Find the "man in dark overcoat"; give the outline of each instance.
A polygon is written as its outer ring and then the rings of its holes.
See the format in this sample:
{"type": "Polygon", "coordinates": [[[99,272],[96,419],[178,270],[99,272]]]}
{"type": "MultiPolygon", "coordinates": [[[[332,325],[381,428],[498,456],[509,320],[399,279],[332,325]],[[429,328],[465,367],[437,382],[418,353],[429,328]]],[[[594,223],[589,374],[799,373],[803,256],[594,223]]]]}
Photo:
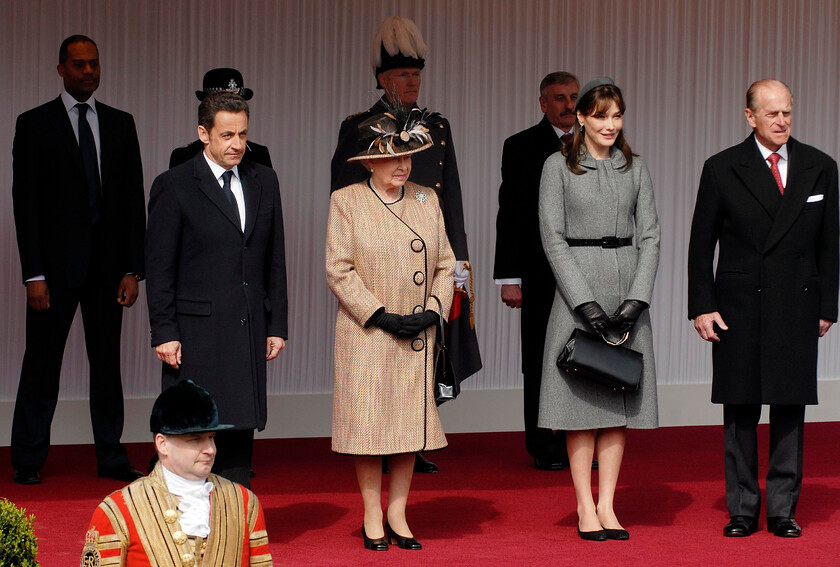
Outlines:
{"type": "MultiPolygon", "coordinates": [[[[442,211],[447,235],[456,257],[455,276],[456,292],[446,329],[447,348],[452,360],[456,378],[461,381],[479,371],[482,366],[474,325],[471,284],[472,276],[465,230],[462,197],[454,145],[448,120],[439,115],[432,115],[427,121],[433,142],[430,148],[413,156],[410,181],[436,190],[442,211]]],[[[427,47],[414,22],[405,17],[389,17],[384,20],[373,40],[371,64],[377,83],[377,89],[384,89],[383,97],[367,111],[350,116],[341,123],[336,150],[331,161],[331,192],[352,184],[368,180],[369,172],[358,162],[347,162],[349,158],[357,155],[361,149],[358,128],[361,123],[372,116],[388,111],[388,106],[401,105],[406,108],[416,108],[427,47]]],[[[415,471],[420,472],[437,472],[437,467],[419,454],[415,471]]]]}
{"type": "MultiPolygon", "coordinates": [[[[216,92],[229,92],[240,95],[247,101],[253,97],[253,90],[244,86],[244,81],[242,75],[237,69],[229,68],[215,68],[206,72],[203,78],[202,90],[195,91],[196,96],[200,102],[209,94],[216,92]]],[[[170,169],[188,161],[204,150],[204,143],[198,139],[189,144],[173,149],[170,156],[169,165],[170,169]]],[[[265,146],[248,139],[245,148],[244,159],[262,164],[267,167],[272,168],[269,149],[265,146]]]]}
{"type": "Polygon", "coordinates": [[[104,104],[93,96],[100,83],[100,63],[97,45],[87,36],[77,35],[66,38],[59,49],[58,73],[63,79],[64,89],[59,97],[18,116],[13,147],[13,186],[14,213],[23,282],[27,285],[26,344],[12,426],[11,453],[16,483],[37,484],[49,450],[51,425],[58,398],[60,373],[67,337],[77,310],[81,307],[90,371],[90,411],[99,475],[129,482],[143,475],[130,466],[125,450],[120,443],[124,421],[123,398],[120,365],[120,343],[123,309],[133,306],[139,294],[138,282],[145,273],[143,249],[145,218],[142,165],[135,124],[132,115],[104,104]]]}
{"type": "Polygon", "coordinates": [[[188,378],[206,388],[218,402],[221,419],[235,426],[235,430],[218,434],[219,455],[213,471],[234,481],[249,487],[254,428],[262,430],[266,423],[266,361],[274,359],[284,347],[287,336],[287,299],[283,219],[278,181],[274,170],[242,159],[246,141],[249,109],[243,98],[233,93],[214,93],[200,104],[198,133],[206,148],[190,161],[158,175],[151,188],[146,246],[147,289],[151,330],[151,342],[163,364],[163,389],[188,378]]]}
{"type": "Polygon", "coordinates": [[[688,265],[688,314],[701,337],[713,343],[713,371],[712,402],[724,404],[726,498],[730,519],[723,531],[726,536],[748,536],[757,529],[761,500],[759,485],[756,431],[762,404],[770,404],[770,455],[766,486],[767,529],[779,537],[798,537],[802,532],[794,517],[801,487],[805,405],[817,403],[817,342],[838,318],[838,175],[836,162],[826,154],[789,136],[793,102],[789,87],[777,80],[765,79],[752,84],[747,93],[746,117],[754,132],[744,142],[707,159],[702,172],[691,230],[688,265]],[[716,245],[718,249],[716,273],[713,268],[716,245]]]}
{"type": "Polygon", "coordinates": [[[494,278],[500,289],[501,299],[509,308],[522,308],[521,341],[526,449],[533,459],[536,468],[546,470],[561,470],[568,461],[564,432],[537,427],[544,342],[556,285],[554,277],[545,255],[539,231],[538,200],[541,175],[545,160],[561,148],[564,139],[570,139],[576,122],[575,105],[580,87],[576,76],[563,72],[548,74],[541,82],[539,102],[544,115],[539,123],[508,138],[504,144],[501,169],[502,181],[499,191],[499,210],[497,215],[494,278]]]}

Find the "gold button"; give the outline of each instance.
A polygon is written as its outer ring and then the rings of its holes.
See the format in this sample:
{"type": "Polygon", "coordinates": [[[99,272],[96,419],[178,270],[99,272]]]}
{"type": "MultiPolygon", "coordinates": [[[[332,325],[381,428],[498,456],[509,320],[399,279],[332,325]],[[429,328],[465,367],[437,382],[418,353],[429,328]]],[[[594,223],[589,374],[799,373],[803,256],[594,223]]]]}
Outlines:
{"type": "Polygon", "coordinates": [[[439,162],[439,166],[443,167],[441,166],[443,166],[443,161],[441,161],[439,162]]]}
{"type": "Polygon", "coordinates": [[[169,509],[164,512],[164,519],[166,523],[171,524],[176,522],[178,518],[178,514],[176,510],[169,509]]]}
{"type": "Polygon", "coordinates": [[[182,531],[176,531],[173,535],[173,539],[177,545],[183,545],[187,540],[187,535],[182,531]]]}
{"type": "Polygon", "coordinates": [[[196,560],[194,555],[189,553],[185,553],[181,558],[183,567],[194,567],[196,560]]]}
{"type": "Polygon", "coordinates": [[[440,123],[439,126],[439,128],[444,128],[444,124],[442,123],[440,123]]]}
{"type": "Polygon", "coordinates": [[[441,143],[442,146],[445,146],[446,145],[446,141],[444,140],[442,140],[441,143]]]}
{"type": "Polygon", "coordinates": [[[435,187],[437,188],[441,188],[441,183],[437,182],[439,183],[436,183],[435,187]]]}

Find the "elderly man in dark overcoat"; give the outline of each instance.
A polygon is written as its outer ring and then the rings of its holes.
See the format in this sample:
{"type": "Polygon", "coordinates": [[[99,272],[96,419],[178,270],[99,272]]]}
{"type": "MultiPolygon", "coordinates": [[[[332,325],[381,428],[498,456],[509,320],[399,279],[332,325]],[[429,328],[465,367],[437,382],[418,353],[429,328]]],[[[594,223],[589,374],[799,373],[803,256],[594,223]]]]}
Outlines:
{"type": "Polygon", "coordinates": [[[274,359],[283,348],[288,334],[284,230],[278,181],[274,170],[244,159],[249,110],[241,96],[227,92],[209,95],[200,104],[198,133],[206,148],[193,159],[158,176],[152,185],[148,210],[149,218],[146,241],[147,289],[151,330],[151,342],[163,364],[163,389],[187,378],[206,388],[217,401],[221,419],[236,426],[233,432],[220,432],[216,440],[220,451],[213,472],[249,487],[254,430],[266,427],[266,361],[274,359]]]}
{"type": "Polygon", "coordinates": [[[838,175],[836,162],[822,152],[789,136],[793,102],[789,87],[777,80],[765,79],[752,84],[747,93],[746,117],[754,132],[744,142],[707,159],[702,172],[691,231],[688,264],[688,314],[701,338],[713,343],[713,373],[712,402],[724,404],[726,501],[731,519],[724,529],[724,536],[747,536],[757,530],[761,501],[759,485],[756,431],[762,404],[770,404],[770,453],[766,487],[767,528],[777,536],[798,537],[802,532],[794,517],[801,487],[805,405],[817,403],[817,344],[838,316],[838,175]],[[718,249],[717,269],[712,272],[716,245],[718,249]]]}

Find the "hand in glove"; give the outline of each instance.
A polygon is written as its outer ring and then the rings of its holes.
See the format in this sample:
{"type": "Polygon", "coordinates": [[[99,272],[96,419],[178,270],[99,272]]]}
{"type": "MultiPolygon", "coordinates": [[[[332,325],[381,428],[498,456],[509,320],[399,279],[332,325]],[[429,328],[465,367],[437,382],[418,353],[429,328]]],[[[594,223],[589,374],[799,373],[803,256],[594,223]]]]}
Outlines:
{"type": "Polygon", "coordinates": [[[610,320],[599,304],[595,301],[591,301],[580,305],[574,309],[579,315],[583,317],[596,333],[606,338],[610,331],[610,320]]]}
{"type": "Polygon", "coordinates": [[[628,299],[622,302],[614,314],[610,318],[610,325],[614,333],[618,334],[622,336],[627,332],[631,330],[644,310],[648,308],[648,304],[639,300],[628,299]]]}
{"type": "Polygon", "coordinates": [[[383,306],[373,314],[365,326],[367,327],[374,325],[389,333],[401,338],[409,336],[403,329],[403,322],[404,316],[386,312],[383,306]]]}
{"type": "Polygon", "coordinates": [[[436,312],[429,310],[420,313],[403,316],[402,321],[402,325],[403,329],[409,332],[412,337],[421,331],[435,324],[439,321],[440,317],[436,312]]]}

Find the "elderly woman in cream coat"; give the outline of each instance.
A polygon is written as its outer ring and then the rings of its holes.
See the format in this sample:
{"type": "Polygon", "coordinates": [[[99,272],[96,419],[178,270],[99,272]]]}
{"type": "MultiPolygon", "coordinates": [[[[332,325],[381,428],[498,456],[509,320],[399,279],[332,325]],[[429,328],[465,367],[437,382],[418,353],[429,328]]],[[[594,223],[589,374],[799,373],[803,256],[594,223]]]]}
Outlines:
{"type": "Polygon", "coordinates": [[[380,114],[362,123],[359,128],[365,149],[351,160],[361,161],[371,173],[369,180],[342,188],[331,195],[326,248],[327,280],[339,303],[336,322],[333,427],[332,448],[336,453],[353,455],[365,507],[363,539],[366,549],[387,550],[389,542],[405,549],[421,549],[408,526],[405,511],[416,452],[445,448],[446,442],[433,395],[434,371],[433,363],[436,323],[448,314],[454,289],[452,267],[456,259],[446,236],[444,222],[435,191],[407,181],[411,168],[411,155],[432,145],[420,110],[414,109],[407,116],[395,109],[389,114],[380,114]],[[390,480],[387,514],[384,527],[381,505],[382,456],[389,456],[390,480]]]}
{"type": "Polygon", "coordinates": [[[626,428],[656,428],[658,420],[652,334],[648,307],[651,300],[658,263],[660,233],[650,176],[644,163],[633,154],[622,133],[625,105],[620,91],[608,77],[592,81],[581,90],[576,107],[579,128],[565,155],[556,152],[544,163],[539,202],[540,229],[545,250],[557,283],[544,354],[539,420],[539,427],[566,430],[571,472],[578,502],[578,534],[586,540],[629,539],[629,534],[619,523],[612,505],[624,449],[626,428]],[[616,391],[580,377],[561,373],[556,365],[558,356],[576,327],[614,339],[630,331],[626,346],[643,354],[643,373],[640,390],[632,392],[616,391]],[[599,462],[598,505],[594,501],[591,488],[591,462],[594,456],[599,462]]]}

